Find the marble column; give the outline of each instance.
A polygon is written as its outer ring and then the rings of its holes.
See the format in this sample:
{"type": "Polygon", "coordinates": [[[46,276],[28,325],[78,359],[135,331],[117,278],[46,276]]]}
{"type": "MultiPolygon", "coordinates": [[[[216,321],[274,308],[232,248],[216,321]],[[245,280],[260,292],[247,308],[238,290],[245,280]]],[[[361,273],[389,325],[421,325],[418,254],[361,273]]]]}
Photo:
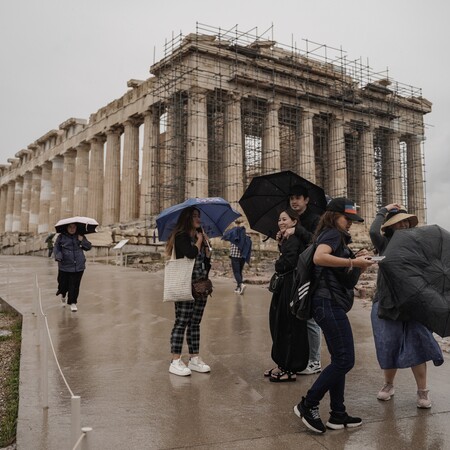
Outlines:
{"type": "Polygon", "coordinates": [[[157,165],[159,133],[159,124],[160,118],[158,106],[153,106],[144,113],[144,140],[142,148],[142,175],[140,191],[140,205],[139,216],[142,221],[160,212],[158,193],[158,165],[157,165]]]}
{"type": "Polygon", "coordinates": [[[400,145],[399,134],[395,132],[391,132],[388,136],[388,141],[385,150],[385,156],[383,159],[383,173],[385,192],[385,196],[384,196],[386,204],[395,203],[402,203],[402,190],[401,173],[400,150],[400,145]]]}
{"type": "Polygon", "coordinates": [[[38,232],[39,216],[40,200],[41,178],[41,167],[35,167],[32,171],[31,191],[30,204],[29,228],[29,232],[36,234],[38,232]]]}
{"type": "Polygon", "coordinates": [[[224,154],[225,186],[224,195],[226,200],[230,202],[231,206],[236,209],[241,210],[238,202],[244,191],[243,184],[243,143],[242,128],[241,105],[241,96],[236,94],[230,94],[229,99],[225,107],[224,132],[225,143],[224,154]]]}
{"type": "Polygon", "coordinates": [[[75,150],[71,149],[64,153],[63,178],[62,190],[61,205],[61,218],[68,218],[74,215],[73,213],[74,201],[75,172],[75,162],[76,154],[75,150]]]}
{"type": "Polygon", "coordinates": [[[29,227],[31,204],[32,177],[32,172],[27,172],[24,174],[23,181],[22,203],[21,210],[21,223],[20,227],[21,231],[25,232],[29,232],[29,227]]]}
{"type": "Polygon", "coordinates": [[[59,155],[52,159],[51,190],[51,196],[49,214],[49,222],[50,230],[53,231],[53,228],[57,221],[61,219],[61,200],[63,188],[64,157],[59,155]]]}
{"type": "Polygon", "coordinates": [[[186,198],[197,197],[208,197],[208,145],[207,122],[207,91],[194,88],[189,91],[188,104],[187,127],[186,169],[185,188],[185,194],[186,198]]]}
{"type": "Polygon", "coordinates": [[[139,184],[139,123],[129,118],[124,124],[123,160],[120,199],[120,214],[119,219],[122,224],[130,221],[136,220],[138,216],[139,184]]]}
{"type": "Polygon", "coordinates": [[[23,177],[18,177],[15,182],[14,203],[13,215],[12,224],[12,231],[17,232],[21,231],[21,209],[22,205],[23,185],[23,177]]]}
{"type": "Polygon", "coordinates": [[[38,233],[44,233],[49,231],[49,217],[52,186],[51,187],[52,166],[50,162],[46,162],[42,165],[41,178],[40,201],[39,212],[38,233]]]}
{"type": "Polygon", "coordinates": [[[0,234],[3,234],[5,231],[6,213],[7,191],[8,190],[7,185],[4,185],[0,187],[0,234]]]}
{"type": "Polygon", "coordinates": [[[107,135],[106,144],[105,173],[103,196],[103,225],[111,225],[119,222],[120,204],[120,136],[121,134],[119,130],[108,130],[106,134],[107,135]]]}
{"type": "Polygon", "coordinates": [[[346,158],[344,132],[344,120],[335,116],[333,116],[330,123],[329,133],[328,154],[328,176],[329,180],[328,193],[332,198],[337,197],[345,197],[347,194],[347,179],[346,158]]]}
{"type": "Polygon", "coordinates": [[[7,186],[6,207],[5,233],[6,232],[12,232],[14,205],[15,182],[14,181],[10,181],[7,186]]]}
{"type": "Polygon", "coordinates": [[[75,171],[74,188],[74,201],[73,216],[87,216],[88,194],[89,159],[90,144],[83,143],[76,147],[75,171]]]}
{"type": "Polygon", "coordinates": [[[420,225],[426,224],[424,179],[424,164],[421,146],[421,138],[418,136],[409,136],[406,141],[407,147],[407,168],[408,212],[417,215],[420,225]]]}
{"type": "Polygon", "coordinates": [[[295,169],[298,174],[303,177],[314,183],[316,182],[315,163],[314,141],[313,128],[313,122],[314,112],[303,110],[301,114],[300,153],[299,165],[295,169]]]}
{"type": "Polygon", "coordinates": [[[356,200],[360,203],[360,214],[369,225],[373,220],[376,213],[376,190],[374,172],[374,135],[373,128],[369,126],[363,129],[360,134],[360,151],[361,157],[360,162],[361,166],[359,172],[359,193],[360,197],[356,200]]]}
{"type": "Polygon", "coordinates": [[[96,219],[100,224],[102,223],[103,203],[104,168],[104,137],[95,137],[90,142],[90,160],[89,167],[88,190],[88,197],[87,216],[96,219]]]}
{"type": "Polygon", "coordinates": [[[278,101],[268,101],[268,110],[265,119],[262,143],[262,173],[264,174],[276,172],[280,171],[281,167],[280,150],[280,133],[278,112],[281,105],[278,101]]]}

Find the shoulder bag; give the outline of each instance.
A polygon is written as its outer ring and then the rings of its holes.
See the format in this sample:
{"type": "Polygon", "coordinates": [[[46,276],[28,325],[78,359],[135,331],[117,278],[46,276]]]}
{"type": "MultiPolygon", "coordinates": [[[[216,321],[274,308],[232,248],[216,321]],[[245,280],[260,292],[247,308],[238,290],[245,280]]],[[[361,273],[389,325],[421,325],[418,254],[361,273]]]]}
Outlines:
{"type": "Polygon", "coordinates": [[[192,274],[195,261],[195,258],[191,259],[184,257],[177,260],[175,256],[175,246],[172,251],[171,259],[166,262],[164,273],[164,286],[163,301],[167,302],[171,301],[175,302],[182,301],[193,301],[192,290],[192,274]]]}

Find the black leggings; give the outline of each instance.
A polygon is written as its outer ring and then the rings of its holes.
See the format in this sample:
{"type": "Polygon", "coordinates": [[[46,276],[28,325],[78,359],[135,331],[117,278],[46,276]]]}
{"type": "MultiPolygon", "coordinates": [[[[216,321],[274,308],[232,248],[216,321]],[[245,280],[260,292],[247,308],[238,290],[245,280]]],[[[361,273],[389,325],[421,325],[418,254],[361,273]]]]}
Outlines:
{"type": "Polygon", "coordinates": [[[78,298],[80,285],[81,281],[84,271],[78,272],[68,272],[58,271],[58,289],[64,298],[68,293],[68,304],[76,304],[78,298]]]}

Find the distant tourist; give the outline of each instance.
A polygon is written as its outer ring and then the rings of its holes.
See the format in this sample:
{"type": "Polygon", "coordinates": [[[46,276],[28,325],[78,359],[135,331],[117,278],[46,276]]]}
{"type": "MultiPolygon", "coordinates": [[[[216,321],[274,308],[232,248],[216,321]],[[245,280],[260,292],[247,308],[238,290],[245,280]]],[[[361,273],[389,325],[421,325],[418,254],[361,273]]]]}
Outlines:
{"type": "Polygon", "coordinates": [[[230,256],[232,269],[236,284],[235,293],[242,295],[246,287],[243,281],[243,269],[246,261],[249,265],[251,257],[252,243],[251,238],[247,235],[245,227],[241,225],[243,220],[237,219],[235,222],[236,226],[225,232],[222,239],[230,242],[230,256]]]}
{"type": "Polygon", "coordinates": [[[47,244],[48,254],[49,259],[52,255],[54,246],[53,239],[55,235],[55,233],[49,233],[46,239],[45,238],[45,243],[47,244]]]}
{"type": "Polygon", "coordinates": [[[76,312],[81,280],[85,269],[85,265],[86,259],[83,251],[91,250],[92,244],[88,241],[84,235],[78,233],[76,223],[68,224],[66,230],[59,234],[56,240],[54,248],[54,257],[58,264],[58,289],[56,293],[57,297],[60,295],[64,307],[67,295],[67,302],[72,312],[76,312]]]}

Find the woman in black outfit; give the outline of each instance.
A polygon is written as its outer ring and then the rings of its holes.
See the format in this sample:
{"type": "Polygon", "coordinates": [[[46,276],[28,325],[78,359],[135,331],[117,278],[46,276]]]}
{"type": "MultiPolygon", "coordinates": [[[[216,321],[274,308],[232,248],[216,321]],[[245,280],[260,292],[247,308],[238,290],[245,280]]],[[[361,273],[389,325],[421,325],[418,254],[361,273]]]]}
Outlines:
{"type": "Polygon", "coordinates": [[[275,264],[275,270],[277,274],[281,274],[283,278],[280,290],[273,294],[269,312],[269,321],[271,334],[273,342],[272,349],[272,359],[278,366],[268,370],[263,374],[270,378],[270,382],[287,382],[296,380],[296,373],[303,370],[307,365],[309,357],[309,351],[306,321],[299,321],[290,311],[289,302],[294,279],[294,271],[296,267],[299,253],[304,250],[304,246],[297,236],[293,235],[288,238],[284,238],[284,231],[288,228],[295,227],[298,221],[298,213],[289,207],[280,214],[278,222],[280,239],[278,244],[280,255],[275,264]]]}

